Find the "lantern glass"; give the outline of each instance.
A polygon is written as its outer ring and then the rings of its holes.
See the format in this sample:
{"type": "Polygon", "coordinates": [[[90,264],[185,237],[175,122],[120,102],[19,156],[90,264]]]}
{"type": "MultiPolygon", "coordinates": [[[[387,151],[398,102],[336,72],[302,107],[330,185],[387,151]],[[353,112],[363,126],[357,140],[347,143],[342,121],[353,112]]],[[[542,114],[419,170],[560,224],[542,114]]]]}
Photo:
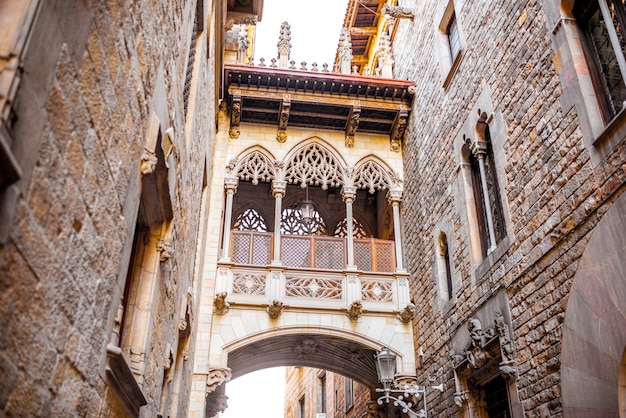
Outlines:
{"type": "Polygon", "coordinates": [[[392,354],[386,346],[376,355],[376,365],[377,369],[378,377],[380,381],[385,387],[389,387],[393,381],[395,376],[396,368],[396,357],[393,353],[392,354]]]}

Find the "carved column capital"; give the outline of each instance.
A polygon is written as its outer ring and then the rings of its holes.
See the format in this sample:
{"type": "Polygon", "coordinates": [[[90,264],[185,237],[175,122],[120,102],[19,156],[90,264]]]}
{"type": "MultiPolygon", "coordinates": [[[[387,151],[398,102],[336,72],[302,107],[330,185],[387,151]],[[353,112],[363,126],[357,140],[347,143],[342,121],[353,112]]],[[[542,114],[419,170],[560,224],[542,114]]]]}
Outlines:
{"type": "Polygon", "coordinates": [[[354,186],[344,186],[341,191],[342,198],[344,202],[354,202],[356,199],[357,188],[354,186]]]}
{"type": "Polygon", "coordinates": [[[227,177],[224,181],[224,186],[227,193],[231,194],[235,194],[237,190],[239,180],[237,178],[227,177]]]}
{"type": "Polygon", "coordinates": [[[287,182],[285,181],[280,181],[274,180],[272,183],[272,193],[274,198],[279,197],[277,196],[284,197],[286,193],[287,182]]]}
{"type": "Polygon", "coordinates": [[[399,204],[402,199],[403,194],[402,190],[389,190],[387,194],[387,198],[390,204],[399,204]]]}
{"type": "Polygon", "coordinates": [[[472,153],[477,159],[482,159],[485,157],[487,150],[487,142],[482,139],[478,139],[471,140],[470,138],[466,138],[466,142],[469,146],[472,153]]]}

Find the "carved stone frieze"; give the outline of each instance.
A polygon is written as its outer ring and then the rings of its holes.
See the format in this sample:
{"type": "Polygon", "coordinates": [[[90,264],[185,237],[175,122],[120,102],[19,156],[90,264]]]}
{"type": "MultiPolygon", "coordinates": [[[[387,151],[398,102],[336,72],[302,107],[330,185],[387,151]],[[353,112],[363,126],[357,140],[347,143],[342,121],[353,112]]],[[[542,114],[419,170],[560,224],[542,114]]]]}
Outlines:
{"type": "Polygon", "coordinates": [[[223,292],[216,294],[214,301],[214,313],[218,315],[222,315],[226,314],[229,310],[230,305],[226,300],[227,294],[226,292],[223,292]]]}

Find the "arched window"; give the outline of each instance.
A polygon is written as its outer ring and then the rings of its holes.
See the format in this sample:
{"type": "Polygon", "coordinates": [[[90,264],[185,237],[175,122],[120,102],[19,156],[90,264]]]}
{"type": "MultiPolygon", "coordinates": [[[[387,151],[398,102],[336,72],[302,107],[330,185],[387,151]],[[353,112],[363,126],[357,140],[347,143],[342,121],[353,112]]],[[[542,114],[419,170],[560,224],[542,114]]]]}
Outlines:
{"type": "Polygon", "coordinates": [[[626,24],[626,0],[580,0],[575,2],[573,11],[577,21],[585,35],[582,39],[588,64],[590,68],[592,82],[595,90],[597,98],[606,122],[609,121],[623,109],[626,98],[626,62],[624,51],[626,51],[626,40],[624,36],[624,28],[626,24]]]}
{"type": "Polygon", "coordinates": [[[313,209],[313,218],[308,222],[303,221],[301,212],[299,209],[299,203],[295,203],[284,209],[283,210],[281,216],[281,234],[292,235],[327,235],[325,222],[317,210],[313,209]]]}
{"type": "Polygon", "coordinates": [[[232,228],[236,230],[248,231],[267,232],[267,226],[263,216],[258,213],[255,209],[249,208],[242,213],[238,215],[232,228]]]}
{"type": "Polygon", "coordinates": [[[479,122],[481,139],[477,140],[472,146],[473,152],[468,156],[472,171],[472,181],[477,219],[480,231],[481,250],[483,258],[506,236],[506,230],[497,177],[490,133],[489,125],[483,122],[479,122]],[[484,167],[484,173],[481,167],[481,162],[484,167]],[[490,218],[492,225],[488,224],[490,218]]]}
{"type": "MultiPolygon", "coordinates": [[[[353,218],[353,234],[354,238],[359,239],[368,237],[368,233],[367,233],[364,225],[359,221],[355,218],[353,218]]],[[[337,237],[347,237],[347,218],[345,218],[339,222],[336,227],[333,235],[337,237]]]]}

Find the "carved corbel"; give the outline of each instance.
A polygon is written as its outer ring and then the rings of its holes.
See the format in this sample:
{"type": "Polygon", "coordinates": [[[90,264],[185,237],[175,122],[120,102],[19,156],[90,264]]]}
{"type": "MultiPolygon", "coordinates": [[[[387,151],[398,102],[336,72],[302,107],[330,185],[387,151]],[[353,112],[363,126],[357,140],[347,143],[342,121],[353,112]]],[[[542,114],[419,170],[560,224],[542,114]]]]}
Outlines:
{"type": "Polygon", "coordinates": [[[281,314],[284,308],[284,303],[277,300],[274,300],[267,308],[267,312],[269,315],[271,319],[277,319],[281,314]]]}
{"type": "Polygon", "coordinates": [[[413,303],[409,303],[402,311],[397,314],[398,319],[399,319],[404,323],[408,323],[413,319],[414,319],[417,313],[417,311],[416,307],[413,303]]]}
{"type": "Polygon", "coordinates": [[[501,312],[497,311],[495,315],[495,329],[498,335],[502,360],[499,365],[499,369],[506,380],[513,380],[517,379],[517,370],[515,356],[515,350],[514,343],[511,339],[509,329],[501,312]]]}
{"type": "Polygon", "coordinates": [[[221,385],[230,381],[232,377],[231,369],[227,367],[222,368],[216,368],[210,369],[207,379],[207,383],[206,392],[207,395],[213,392],[221,385]]]}
{"type": "Polygon", "coordinates": [[[159,251],[160,255],[160,261],[163,262],[168,262],[172,256],[173,254],[173,246],[169,243],[171,242],[161,239],[160,239],[157,244],[157,251],[159,251]]]}
{"type": "Polygon", "coordinates": [[[287,138],[286,131],[290,112],[291,104],[291,98],[289,94],[284,94],[281,104],[279,116],[278,125],[277,141],[281,143],[285,142],[287,138]]]}
{"type": "Polygon", "coordinates": [[[242,99],[240,90],[235,90],[232,95],[231,112],[231,117],[229,135],[231,139],[235,139],[239,138],[240,132],[240,127],[242,107],[242,99]]]}
{"type": "Polygon", "coordinates": [[[407,7],[385,5],[381,8],[380,12],[382,15],[389,16],[396,19],[401,19],[406,18],[412,20],[414,19],[414,14],[413,10],[407,7]]]}
{"type": "Polygon", "coordinates": [[[363,312],[362,305],[361,301],[353,301],[349,308],[345,310],[346,314],[351,321],[358,321],[358,320],[361,316],[363,312]]]}
{"type": "Polygon", "coordinates": [[[229,310],[230,305],[226,300],[227,294],[226,292],[223,292],[216,294],[214,301],[214,313],[218,315],[222,315],[226,314],[229,310]]]}
{"type": "Polygon", "coordinates": [[[140,170],[142,175],[146,176],[147,175],[154,173],[158,160],[156,154],[152,151],[146,148],[145,147],[142,155],[141,166],[140,170]]]}
{"type": "Polygon", "coordinates": [[[354,137],[357,130],[360,118],[361,110],[360,101],[355,101],[352,107],[347,121],[345,135],[345,146],[348,148],[352,148],[354,144],[354,137]]]}
{"type": "Polygon", "coordinates": [[[390,148],[392,152],[400,152],[402,139],[403,138],[407,127],[408,117],[408,111],[402,108],[399,112],[395,120],[391,131],[390,138],[391,143],[390,148]]]}

